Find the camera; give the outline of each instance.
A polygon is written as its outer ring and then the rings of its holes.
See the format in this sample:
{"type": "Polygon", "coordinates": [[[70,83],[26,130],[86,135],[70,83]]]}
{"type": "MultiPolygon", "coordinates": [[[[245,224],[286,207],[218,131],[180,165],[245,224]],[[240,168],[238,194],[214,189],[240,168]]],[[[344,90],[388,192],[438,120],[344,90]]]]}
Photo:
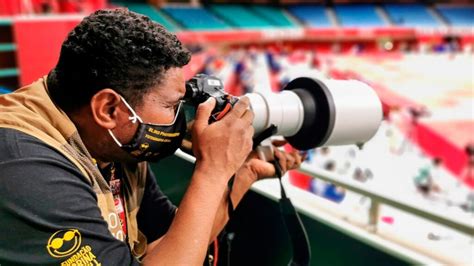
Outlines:
{"type": "Polygon", "coordinates": [[[233,105],[238,101],[238,98],[229,94],[227,94],[224,90],[221,80],[215,77],[203,74],[198,74],[186,82],[186,92],[184,98],[185,102],[195,106],[196,106],[205,101],[209,98],[213,96],[216,100],[216,105],[214,109],[211,113],[210,122],[214,122],[221,119],[227,112],[231,110],[233,105]]]}
{"type": "MultiPolygon", "coordinates": [[[[382,105],[375,91],[365,83],[354,80],[326,80],[301,77],[291,81],[278,93],[249,93],[244,95],[250,99],[250,107],[255,114],[253,124],[256,135],[273,125],[277,128],[275,135],[281,135],[296,149],[305,150],[317,147],[333,145],[360,144],[365,142],[374,136],[378,129],[382,120],[382,105]]],[[[224,90],[221,80],[215,77],[203,74],[199,74],[186,82],[185,101],[195,107],[210,97],[216,98],[216,106],[211,115],[210,122],[216,121],[220,119],[231,110],[233,105],[238,101],[237,97],[227,94],[224,90]]]]}

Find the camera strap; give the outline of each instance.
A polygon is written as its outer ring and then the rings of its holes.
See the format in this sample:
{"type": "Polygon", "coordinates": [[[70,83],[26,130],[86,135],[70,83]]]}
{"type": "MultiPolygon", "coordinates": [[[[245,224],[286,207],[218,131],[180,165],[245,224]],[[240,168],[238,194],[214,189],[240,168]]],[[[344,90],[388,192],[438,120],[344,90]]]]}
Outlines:
{"type": "MultiPolygon", "coordinates": [[[[279,181],[281,194],[281,198],[279,201],[281,214],[283,218],[285,226],[286,226],[288,235],[291,241],[292,247],[293,257],[288,265],[295,266],[305,266],[310,265],[311,253],[309,240],[304,226],[296,210],[291,201],[287,196],[281,180],[283,173],[281,166],[277,160],[272,160],[279,181]]],[[[275,134],[278,128],[274,125],[272,125],[254,138],[253,149],[256,149],[261,143],[261,142],[275,134]]],[[[234,209],[229,192],[228,197],[228,210],[229,218],[231,218],[234,209]]],[[[229,191],[231,191],[234,178],[233,176],[229,182],[229,191]]]]}
{"type": "Polygon", "coordinates": [[[282,174],[282,170],[279,162],[275,160],[273,163],[275,167],[276,173],[279,180],[281,195],[279,202],[280,206],[280,211],[284,221],[287,231],[288,235],[291,240],[292,245],[293,257],[288,265],[295,266],[305,266],[310,265],[311,255],[310,245],[308,237],[304,226],[294,206],[291,201],[287,196],[281,180],[282,174]]]}
{"type": "MultiPolygon", "coordinates": [[[[287,231],[287,233],[291,241],[293,257],[292,258],[288,265],[293,266],[305,266],[310,265],[311,255],[310,245],[305,228],[296,210],[291,201],[287,196],[281,180],[283,173],[281,166],[277,160],[272,161],[279,181],[281,194],[281,199],[279,200],[280,212],[283,218],[287,231]]],[[[278,131],[276,125],[272,125],[253,139],[253,149],[256,149],[261,143],[263,141],[273,135],[278,131]]],[[[229,192],[227,195],[229,220],[232,219],[234,211],[234,207],[230,196],[235,176],[234,174],[228,183],[229,192]]],[[[230,247],[231,243],[228,243],[228,253],[230,253],[230,247]]],[[[231,259],[228,257],[228,266],[231,259]]]]}

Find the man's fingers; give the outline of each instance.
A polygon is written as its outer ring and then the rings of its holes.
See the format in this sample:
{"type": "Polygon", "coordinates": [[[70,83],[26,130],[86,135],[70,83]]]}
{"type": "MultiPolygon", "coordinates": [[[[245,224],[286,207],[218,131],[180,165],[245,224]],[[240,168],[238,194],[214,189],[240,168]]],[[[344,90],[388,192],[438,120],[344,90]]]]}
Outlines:
{"type": "Polygon", "coordinates": [[[296,168],[295,167],[296,163],[296,159],[294,155],[292,154],[285,153],[287,164],[287,168],[288,170],[296,168]]]}
{"type": "Polygon", "coordinates": [[[208,125],[209,118],[215,106],[216,102],[216,100],[212,97],[209,98],[209,99],[199,105],[197,109],[195,119],[194,126],[195,130],[200,131],[205,127],[208,125]]]}
{"type": "Polygon", "coordinates": [[[287,159],[284,153],[283,153],[277,149],[274,149],[274,153],[276,158],[277,158],[281,168],[284,174],[287,170],[287,159]]]}
{"type": "Polygon", "coordinates": [[[253,111],[252,111],[248,109],[249,110],[246,110],[242,116],[242,119],[248,123],[250,125],[252,125],[254,119],[254,115],[253,111]]]}
{"type": "Polygon", "coordinates": [[[293,156],[294,156],[296,160],[295,164],[296,163],[295,167],[299,167],[301,164],[303,159],[301,155],[300,156],[299,151],[295,151],[297,150],[293,151],[293,156]]]}
{"type": "Polygon", "coordinates": [[[275,149],[275,156],[284,171],[286,171],[298,168],[301,164],[302,162],[302,158],[296,150],[289,153],[283,152],[277,149],[275,149]]]}
{"type": "Polygon", "coordinates": [[[232,111],[222,119],[232,119],[241,118],[246,112],[248,108],[249,110],[249,105],[250,103],[248,98],[247,97],[243,97],[239,99],[239,100],[233,107],[232,111]]]}

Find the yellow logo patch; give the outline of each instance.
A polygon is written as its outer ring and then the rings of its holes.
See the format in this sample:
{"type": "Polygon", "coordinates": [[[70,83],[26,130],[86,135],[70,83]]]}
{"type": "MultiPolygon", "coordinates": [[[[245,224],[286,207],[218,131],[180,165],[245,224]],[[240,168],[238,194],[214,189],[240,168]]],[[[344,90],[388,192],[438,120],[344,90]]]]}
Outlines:
{"type": "Polygon", "coordinates": [[[47,251],[52,257],[59,258],[65,257],[71,255],[79,249],[81,245],[82,239],[79,230],[75,229],[64,229],[56,232],[50,237],[46,246],[47,251]]]}
{"type": "Polygon", "coordinates": [[[144,151],[149,148],[149,143],[142,143],[140,146],[140,150],[144,151]]]}

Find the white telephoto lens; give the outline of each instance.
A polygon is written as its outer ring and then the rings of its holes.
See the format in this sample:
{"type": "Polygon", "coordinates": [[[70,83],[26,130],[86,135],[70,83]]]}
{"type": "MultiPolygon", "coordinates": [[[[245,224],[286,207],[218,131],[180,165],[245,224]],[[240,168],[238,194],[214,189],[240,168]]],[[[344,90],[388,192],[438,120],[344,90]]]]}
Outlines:
{"type": "Polygon", "coordinates": [[[272,125],[277,127],[276,135],[284,136],[294,148],[305,149],[333,145],[340,145],[364,143],[374,136],[379,127],[382,120],[382,105],[375,91],[365,83],[354,80],[319,80],[308,78],[299,78],[292,81],[279,93],[250,93],[245,95],[250,99],[250,107],[255,114],[253,126],[257,135],[272,125]]]}

